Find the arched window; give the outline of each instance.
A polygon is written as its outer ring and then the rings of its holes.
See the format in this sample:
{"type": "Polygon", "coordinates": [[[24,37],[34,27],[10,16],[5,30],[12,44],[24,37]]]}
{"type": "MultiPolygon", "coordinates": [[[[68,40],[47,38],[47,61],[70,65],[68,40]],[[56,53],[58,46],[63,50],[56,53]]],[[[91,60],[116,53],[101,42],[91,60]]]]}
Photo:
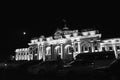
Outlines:
{"type": "Polygon", "coordinates": [[[32,59],[33,61],[33,54],[30,54],[29,56],[31,61],[32,59]]]}
{"type": "Polygon", "coordinates": [[[24,52],[22,52],[22,56],[21,54],[22,57],[22,60],[24,60],[24,52]]]}
{"type": "Polygon", "coordinates": [[[46,55],[51,55],[51,47],[47,47],[46,50],[46,55]]]}
{"type": "Polygon", "coordinates": [[[91,46],[92,47],[90,43],[91,42],[86,41],[82,41],[84,42],[81,42],[80,46],[81,44],[81,52],[85,53],[93,51],[91,50],[91,46]]]}
{"type": "Polygon", "coordinates": [[[60,46],[56,46],[55,48],[55,52],[60,55],[61,55],[61,47],[60,46]]]}
{"type": "Polygon", "coordinates": [[[74,48],[70,45],[66,45],[65,47],[65,51],[69,54],[72,54],[74,52],[74,48]]]}
{"type": "Polygon", "coordinates": [[[96,46],[93,47],[95,48],[93,49],[98,50],[98,47],[96,46]]]}
{"type": "Polygon", "coordinates": [[[86,52],[85,53],[90,51],[91,47],[90,49],[90,45],[86,44],[83,44],[82,47],[82,52],[86,52]]]}
{"type": "Polygon", "coordinates": [[[113,47],[111,46],[108,47],[109,51],[113,51],[113,47]]]}

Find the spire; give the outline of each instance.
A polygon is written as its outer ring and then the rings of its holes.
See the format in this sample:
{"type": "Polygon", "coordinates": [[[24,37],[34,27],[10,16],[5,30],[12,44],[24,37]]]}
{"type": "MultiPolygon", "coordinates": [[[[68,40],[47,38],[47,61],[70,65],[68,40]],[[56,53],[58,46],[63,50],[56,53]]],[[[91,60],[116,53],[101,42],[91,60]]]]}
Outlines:
{"type": "Polygon", "coordinates": [[[63,30],[68,30],[70,28],[67,27],[66,20],[65,19],[61,20],[63,21],[64,26],[63,30]]]}

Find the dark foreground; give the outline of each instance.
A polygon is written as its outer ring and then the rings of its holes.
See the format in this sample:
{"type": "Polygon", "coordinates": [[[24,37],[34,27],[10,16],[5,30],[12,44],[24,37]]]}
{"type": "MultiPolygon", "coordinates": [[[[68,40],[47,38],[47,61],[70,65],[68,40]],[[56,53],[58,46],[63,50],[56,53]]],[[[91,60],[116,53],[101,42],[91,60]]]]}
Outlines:
{"type": "Polygon", "coordinates": [[[21,73],[14,71],[9,71],[3,70],[2,72],[1,70],[0,76],[0,80],[116,80],[120,80],[120,79],[118,79],[118,78],[113,76],[113,79],[112,77],[111,79],[112,76],[108,75],[107,77],[106,74],[102,73],[97,73],[99,74],[93,73],[94,74],[83,75],[75,74],[71,72],[72,73],[67,74],[63,75],[65,74],[59,75],[58,75],[54,73],[50,73],[46,75],[33,75],[22,73],[21,73]],[[110,76],[110,79],[109,77],[110,76]]]}
{"type": "Polygon", "coordinates": [[[37,75],[35,76],[22,73],[19,73],[19,74],[12,71],[2,71],[2,73],[0,75],[0,80],[67,80],[71,79],[69,80],[73,79],[72,80],[76,79],[81,80],[101,80],[99,76],[99,79],[91,76],[92,75],[83,76],[85,75],[76,75],[72,73],[71,74],[63,75],[58,75],[54,74],[50,73],[52,74],[42,75],[43,76],[37,75]]]}
{"type": "MultiPolygon", "coordinates": [[[[93,65],[95,69],[94,71],[93,69],[93,71],[89,73],[89,72],[87,69],[88,74],[75,74],[74,72],[70,72],[66,74],[48,73],[50,74],[42,75],[36,75],[28,74],[24,72],[25,70],[26,69],[22,67],[17,69],[17,67],[15,68],[9,68],[11,69],[7,68],[9,69],[5,68],[1,68],[0,71],[0,80],[70,80],[68,79],[73,80],[120,80],[119,76],[120,74],[120,59],[116,60],[99,60],[93,61],[94,64],[93,65]],[[111,65],[107,68],[103,68],[103,66],[107,66],[112,62],[113,64],[111,65]],[[24,71],[21,71],[22,70],[24,71]]],[[[66,73],[65,71],[62,73],[66,73]]]]}

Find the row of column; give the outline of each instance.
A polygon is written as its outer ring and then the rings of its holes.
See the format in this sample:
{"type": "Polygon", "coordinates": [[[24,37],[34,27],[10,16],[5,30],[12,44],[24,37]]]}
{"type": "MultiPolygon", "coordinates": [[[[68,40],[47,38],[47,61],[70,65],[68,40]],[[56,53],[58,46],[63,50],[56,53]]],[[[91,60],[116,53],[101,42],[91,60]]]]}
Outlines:
{"type": "Polygon", "coordinates": [[[120,56],[117,55],[120,54],[120,44],[105,44],[101,45],[101,46],[100,50],[103,51],[114,51],[114,52],[116,59],[120,56]]]}
{"type": "Polygon", "coordinates": [[[16,53],[15,59],[18,60],[29,60],[27,61],[32,60],[33,60],[33,54],[30,54],[26,52],[19,52],[21,53],[16,53]]]}
{"type": "MultiPolygon", "coordinates": [[[[30,51],[26,52],[20,52],[16,53],[16,60],[33,60],[34,54],[37,54],[37,60],[39,60],[43,59],[44,62],[45,60],[47,55],[46,54],[47,51],[46,50],[45,45],[38,45],[37,48],[38,48],[38,52],[36,53],[30,53],[30,51]]],[[[73,56],[74,60],[76,56],[81,53],[85,53],[86,51],[81,51],[81,48],[84,46],[81,46],[81,42],[79,41],[75,41],[77,42],[74,42],[70,44],[66,44],[66,45],[61,43],[59,46],[60,46],[60,50],[61,50],[59,54],[62,60],[64,56],[65,55],[62,55],[67,53],[64,53],[65,47],[65,46],[70,45],[69,47],[72,47],[74,51],[73,54],[73,56]]],[[[95,49],[93,45],[89,46],[86,46],[87,48],[90,47],[93,53],[95,50],[95,49]]],[[[67,54],[68,54],[71,52],[69,50],[68,52],[67,54]]],[[[67,49],[70,50],[68,49],[70,48],[65,48],[67,49]]],[[[55,50],[55,49],[56,48],[52,49],[55,50]]],[[[89,51],[90,50],[87,51],[88,53],[89,51]]],[[[91,44],[93,43],[88,43],[91,44]]],[[[53,52],[55,52],[54,50],[53,52]]]]}
{"type": "MultiPolygon", "coordinates": [[[[73,48],[74,52],[73,52],[73,58],[75,58],[78,54],[81,53],[82,51],[81,51],[81,45],[80,45],[80,41],[77,42],[73,42],[72,45],[70,44],[71,46],[69,46],[73,48]]],[[[39,50],[39,59],[43,58],[43,61],[45,61],[46,53],[44,53],[49,51],[45,51],[46,49],[44,49],[45,48],[43,44],[39,50]]],[[[63,59],[64,49],[66,48],[63,46],[64,44],[60,44],[59,46],[60,46],[60,50],[61,50],[60,56],[61,56],[61,59],[63,59]]],[[[92,50],[93,53],[95,50],[94,50],[93,46],[90,46],[92,50]]],[[[66,47],[67,45],[65,45],[66,47]]],[[[84,50],[83,52],[85,52],[84,50]]],[[[68,44],[69,45],[69,44],[68,44]]],[[[50,49],[51,50],[51,49],[50,49]]],[[[54,50],[55,50],[55,49],[54,50]]],[[[68,51],[69,52],[69,51],[68,51]]],[[[89,52],[89,51],[88,51],[89,52]]],[[[69,54],[69,53],[68,53],[69,54]]]]}

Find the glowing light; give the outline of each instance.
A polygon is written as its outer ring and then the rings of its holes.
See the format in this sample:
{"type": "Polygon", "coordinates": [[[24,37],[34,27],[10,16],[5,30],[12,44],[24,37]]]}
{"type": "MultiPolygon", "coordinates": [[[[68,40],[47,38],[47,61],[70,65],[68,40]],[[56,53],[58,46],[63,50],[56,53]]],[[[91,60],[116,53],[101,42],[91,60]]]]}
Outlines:
{"type": "Polygon", "coordinates": [[[7,66],[6,62],[4,65],[7,66]]]}
{"type": "Polygon", "coordinates": [[[23,32],[23,35],[26,35],[26,32],[23,32]]]}

